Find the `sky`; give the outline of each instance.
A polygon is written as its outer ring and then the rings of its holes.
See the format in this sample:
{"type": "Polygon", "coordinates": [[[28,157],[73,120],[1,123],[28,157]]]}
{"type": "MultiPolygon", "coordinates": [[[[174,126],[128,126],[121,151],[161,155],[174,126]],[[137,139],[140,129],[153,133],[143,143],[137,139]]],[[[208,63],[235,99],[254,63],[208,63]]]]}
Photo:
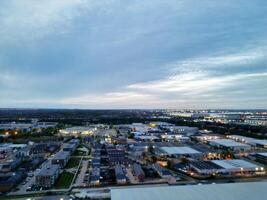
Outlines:
{"type": "Polygon", "coordinates": [[[0,2],[0,108],[70,108],[93,109],[133,109],[156,108],[181,109],[187,108],[196,109],[218,108],[225,109],[245,108],[252,109],[267,109],[267,0],[225,0],[221,1],[205,0],[90,0],[9,0],[0,2]]]}

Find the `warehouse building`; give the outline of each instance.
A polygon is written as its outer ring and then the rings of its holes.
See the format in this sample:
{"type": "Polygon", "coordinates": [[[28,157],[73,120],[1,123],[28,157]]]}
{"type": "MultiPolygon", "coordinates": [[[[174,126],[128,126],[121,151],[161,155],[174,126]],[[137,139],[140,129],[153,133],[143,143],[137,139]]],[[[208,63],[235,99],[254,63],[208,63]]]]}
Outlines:
{"type": "Polygon", "coordinates": [[[223,170],[223,167],[220,166],[210,161],[191,161],[189,164],[190,168],[197,172],[197,174],[201,176],[205,176],[208,175],[208,176],[212,174],[217,173],[220,171],[218,170],[223,170]]]}
{"type": "Polygon", "coordinates": [[[258,153],[253,156],[257,159],[256,160],[262,163],[267,164],[267,153],[258,153]]]}
{"type": "Polygon", "coordinates": [[[219,148],[227,150],[238,151],[246,151],[251,149],[251,146],[243,143],[240,143],[230,139],[214,139],[216,140],[211,140],[209,141],[209,145],[219,148]]]}
{"type": "Polygon", "coordinates": [[[234,176],[241,175],[241,176],[245,174],[248,175],[261,175],[265,174],[265,172],[264,167],[255,164],[244,160],[238,159],[234,159],[232,160],[223,160],[203,161],[192,161],[189,163],[190,167],[200,175],[209,175],[213,174],[214,175],[218,174],[227,176],[229,175],[234,176]]]}
{"type": "Polygon", "coordinates": [[[227,137],[227,138],[232,139],[236,141],[248,144],[252,146],[257,147],[267,148],[267,140],[259,139],[252,138],[238,135],[230,135],[228,136],[227,137]]]}
{"type": "Polygon", "coordinates": [[[181,157],[191,157],[198,158],[202,156],[203,154],[200,152],[190,147],[185,147],[187,146],[181,147],[170,146],[166,147],[158,147],[156,153],[161,156],[181,157]]]}
{"type": "Polygon", "coordinates": [[[267,182],[249,182],[247,183],[234,183],[220,184],[198,185],[174,186],[147,186],[132,188],[115,188],[111,189],[111,200],[131,200],[142,199],[165,200],[220,200],[263,200],[267,195],[267,182]]]}
{"type": "Polygon", "coordinates": [[[246,173],[255,174],[265,174],[264,167],[263,167],[247,161],[239,159],[235,159],[231,160],[214,160],[210,162],[212,162],[219,166],[220,166],[224,169],[222,170],[218,170],[221,172],[227,174],[246,173]]]}

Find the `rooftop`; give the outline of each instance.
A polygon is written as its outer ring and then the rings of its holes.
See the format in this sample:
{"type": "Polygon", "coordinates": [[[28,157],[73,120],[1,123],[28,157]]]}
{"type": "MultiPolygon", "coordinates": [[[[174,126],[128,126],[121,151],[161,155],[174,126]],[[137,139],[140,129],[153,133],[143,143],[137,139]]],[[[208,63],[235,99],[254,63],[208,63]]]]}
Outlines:
{"type": "Polygon", "coordinates": [[[173,155],[191,154],[198,154],[202,153],[190,147],[161,147],[159,148],[168,154],[173,155]]]}
{"type": "Polygon", "coordinates": [[[65,159],[71,154],[67,151],[58,151],[60,152],[56,153],[53,159],[65,159]]]}
{"type": "Polygon", "coordinates": [[[265,196],[267,196],[267,182],[252,182],[248,183],[239,183],[217,184],[201,185],[179,186],[162,186],[146,187],[144,186],[135,188],[115,189],[111,189],[111,200],[125,200],[123,199],[132,200],[141,199],[150,200],[148,199],[159,200],[165,199],[172,200],[208,200],[226,200],[242,200],[261,199],[265,196]]]}
{"type": "Polygon", "coordinates": [[[238,147],[236,146],[245,147],[249,147],[249,145],[237,142],[233,140],[229,139],[217,139],[213,140],[210,140],[210,142],[218,144],[222,146],[231,147],[238,147]]]}
{"type": "Polygon", "coordinates": [[[55,171],[59,170],[59,166],[57,165],[53,165],[50,163],[47,164],[43,167],[42,168],[38,174],[38,176],[52,176],[57,172],[55,171]]]}
{"type": "Polygon", "coordinates": [[[267,157],[267,152],[263,153],[257,153],[257,154],[262,156],[267,157]]]}
{"type": "Polygon", "coordinates": [[[259,166],[247,161],[239,159],[235,159],[231,160],[214,160],[210,162],[216,163],[215,164],[220,166],[225,169],[232,169],[239,168],[237,169],[244,168],[252,168],[254,169],[259,167],[261,166],[259,166]]]}

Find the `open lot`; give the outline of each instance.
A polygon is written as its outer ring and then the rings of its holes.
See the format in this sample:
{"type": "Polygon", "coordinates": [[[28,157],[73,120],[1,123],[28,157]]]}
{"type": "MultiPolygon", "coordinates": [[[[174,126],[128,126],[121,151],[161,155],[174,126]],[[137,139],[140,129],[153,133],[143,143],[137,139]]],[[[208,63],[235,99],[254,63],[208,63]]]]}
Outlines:
{"type": "Polygon", "coordinates": [[[55,187],[56,189],[69,188],[74,177],[74,174],[69,172],[64,171],[64,172],[61,173],[55,185],[55,187]]]}

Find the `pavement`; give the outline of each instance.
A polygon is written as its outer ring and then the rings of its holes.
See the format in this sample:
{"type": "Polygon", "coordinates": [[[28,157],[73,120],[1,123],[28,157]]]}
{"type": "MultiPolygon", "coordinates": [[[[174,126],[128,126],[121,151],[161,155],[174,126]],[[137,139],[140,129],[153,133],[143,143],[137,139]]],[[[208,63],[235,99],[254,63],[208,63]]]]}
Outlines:
{"type": "Polygon", "coordinates": [[[84,180],[86,173],[86,172],[88,168],[88,160],[83,160],[81,164],[82,166],[79,174],[78,175],[76,180],[74,186],[83,186],[84,184],[84,180]]]}
{"type": "Polygon", "coordinates": [[[45,196],[41,196],[40,194],[40,197],[32,197],[16,198],[12,198],[12,200],[71,200],[72,198],[67,195],[61,195],[45,196]]]}
{"type": "Polygon", "coordinates": [[[126,175],[129,179],[130,183],[134,184],[138,184],[140,182],[137,181],[132,173],[132,172],[131,168],[127,167],[129,168],[126,168],[126,175]]]}

